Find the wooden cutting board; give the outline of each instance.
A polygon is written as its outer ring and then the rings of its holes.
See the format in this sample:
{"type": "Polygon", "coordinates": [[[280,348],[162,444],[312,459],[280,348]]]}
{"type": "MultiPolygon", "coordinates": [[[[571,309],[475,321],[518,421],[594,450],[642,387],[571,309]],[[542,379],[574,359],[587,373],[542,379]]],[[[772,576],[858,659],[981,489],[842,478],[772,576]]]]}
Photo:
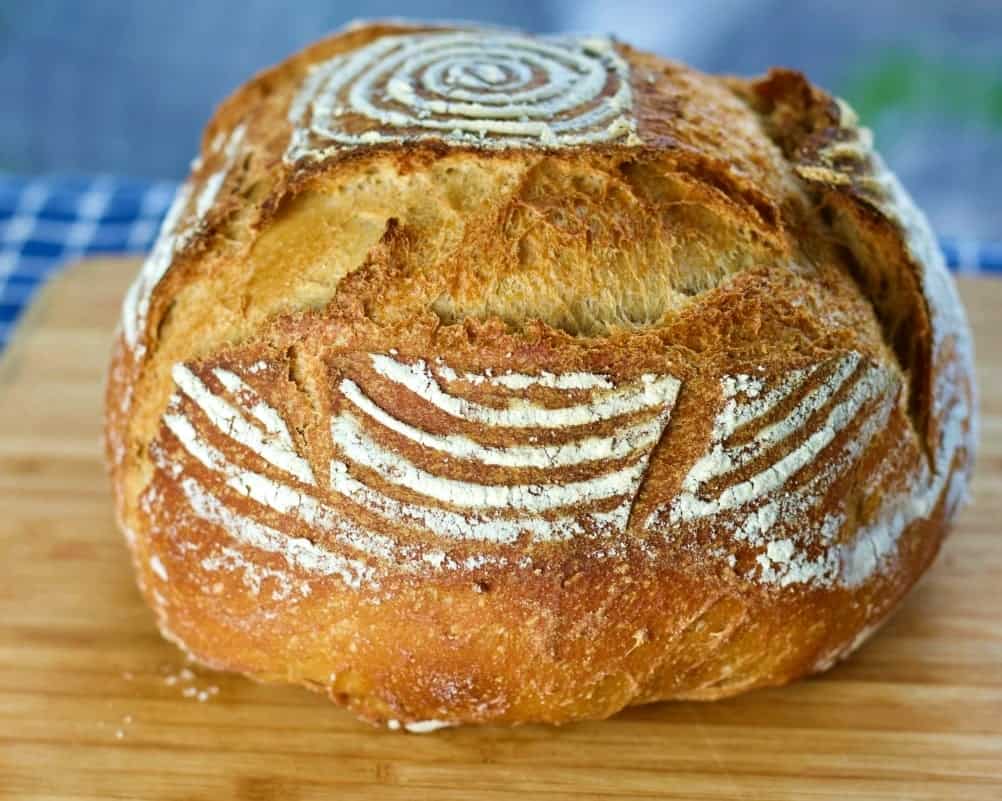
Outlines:
{"type": "Polygon", "coordinates": [[[982,440],[972,506],[968,507],[933,570],[888,625],[852,659],[819,678],[718,703],[668,703],[630,710],[609,721],[554,728],[459,729],[419,736],[372,730],[319,697],[298,689],[265,686],[185,665],[178,650],[161,640],[133,584],[131,566],[113,523],[99,440],[104,369],[121,296],[136,263],[104,259],[75,266],[48,287],[26,318],[0,365],[0,798],[25,799],[282,799],[576,799],[608,798],[735,799],[1002,799],[1002,329],[1002,281],[964,280],[961,285],[976,330],[982,410],[982,440]]]}

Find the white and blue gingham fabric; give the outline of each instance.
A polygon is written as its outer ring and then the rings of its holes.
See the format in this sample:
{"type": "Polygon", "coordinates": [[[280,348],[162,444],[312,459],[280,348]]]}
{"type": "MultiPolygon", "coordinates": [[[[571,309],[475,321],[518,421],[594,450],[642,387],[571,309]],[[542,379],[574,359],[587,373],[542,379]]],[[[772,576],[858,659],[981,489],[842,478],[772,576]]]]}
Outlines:
{"type": "Polygon", "coordinates": [[[141,181],[102,176],[94,177],[24,178],[0,175],[0,352],[9,341],[18,319],[41,285],[62,265],[92,254],[141,254],[151,247],[176,188],[176,183],[141,181]]]}
{"type": "MultiPolygon", "coordinates": [[[[74,178],[24,178],[0,175],[0,352],[5,347],[22,312],[42,284],[62,265],[91,254],[141,254],[151,247],[163,217],[176,189],[176,183],[132,180],[106,176],[74,178]]],[[[1002,244],[958,240],[944,237],[941,242],[948,264],[960,273],[993,273],[1002,278],[1002,244]]]]}

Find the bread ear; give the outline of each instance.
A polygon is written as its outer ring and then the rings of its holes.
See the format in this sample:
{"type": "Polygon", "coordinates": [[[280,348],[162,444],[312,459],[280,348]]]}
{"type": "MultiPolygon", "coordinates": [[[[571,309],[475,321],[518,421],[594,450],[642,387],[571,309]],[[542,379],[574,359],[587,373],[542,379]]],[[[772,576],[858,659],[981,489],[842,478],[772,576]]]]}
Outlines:
{"type": "Polygon", "coordinates": [[[911,210],[895,207],[902,202],[889,182],[894,180],[872,148],[872,134],[860,126],[853,110],[844,102],[811,85],[802,74],[788,70],[772,70],[765,78],[749,83],[746,95],[763,119],[766,130],[782,150],[806,188],[852,276],[874,308],[886,342],[908,379],[908,412],[928,455],[932,450],[933,363],[931,314],[923,287],[925,265],[909,247],[909,236],[921,232],[907,231],[911,210]]]}

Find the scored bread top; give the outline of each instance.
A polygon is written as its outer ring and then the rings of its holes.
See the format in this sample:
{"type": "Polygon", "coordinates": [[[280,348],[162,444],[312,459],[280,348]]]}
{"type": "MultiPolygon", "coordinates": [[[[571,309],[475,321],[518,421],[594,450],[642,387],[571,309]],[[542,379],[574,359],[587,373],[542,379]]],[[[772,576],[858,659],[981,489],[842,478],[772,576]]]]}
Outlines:
{"type": "MultiPolygon", "coordinates": [[[[602,38],[535,38],[504,31],[374,24],[337,34],[254,79],[225,102],[206,130],[201,155],[165,220],[163,234],[124,302],[121,340],[109,388],[109,442],[121,518],[127,530],[196,531],[199,520],[228,534],[230,545],[199,544],[201,570],[236,569],[306,595],[311,581],[335,579],[354,587],[383,587],[390,576],[534,569],[553,552],[592,560],[640,553],[704,559],[731,578],[779,587],[859,587],[894,559],[899,535],[948,496],[948,512],[958,503],[972,454],[970,359],[966,323],[927,226],[845,106],[787,70],[753,81],[712,77],[602,38]]],[[[150,552],[157,581],[172,572],[160,552],[150,552]]]]}

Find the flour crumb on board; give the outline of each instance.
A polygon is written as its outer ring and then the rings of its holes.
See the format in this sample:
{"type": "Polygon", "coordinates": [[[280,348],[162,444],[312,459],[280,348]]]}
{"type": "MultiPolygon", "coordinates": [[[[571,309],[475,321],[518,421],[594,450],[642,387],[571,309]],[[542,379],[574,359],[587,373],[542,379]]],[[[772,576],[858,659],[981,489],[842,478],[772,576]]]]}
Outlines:
{"type": "MultiPolygon", "coordinates": [[[[112,733],[113,739],[120,740],[125,739],[128,730],[135,720],[131,714],[122,715],[118,724],[112,733]]],[[[105,728],[107,724],[104,720],[97,721],[97,727],[101,729],[105,728]]]]}
{"type": "Polygon", "coordinates": [[[201,677],[188,667],[176,668],[170,665],[163,665],[160,670],[163,682],[167,687],[180,687],[180,694],[182,698],[196,701],[200,703],[205,703],[219,694],[219,687],[214,684],[202,684],[198,681],[201,677]]]}

